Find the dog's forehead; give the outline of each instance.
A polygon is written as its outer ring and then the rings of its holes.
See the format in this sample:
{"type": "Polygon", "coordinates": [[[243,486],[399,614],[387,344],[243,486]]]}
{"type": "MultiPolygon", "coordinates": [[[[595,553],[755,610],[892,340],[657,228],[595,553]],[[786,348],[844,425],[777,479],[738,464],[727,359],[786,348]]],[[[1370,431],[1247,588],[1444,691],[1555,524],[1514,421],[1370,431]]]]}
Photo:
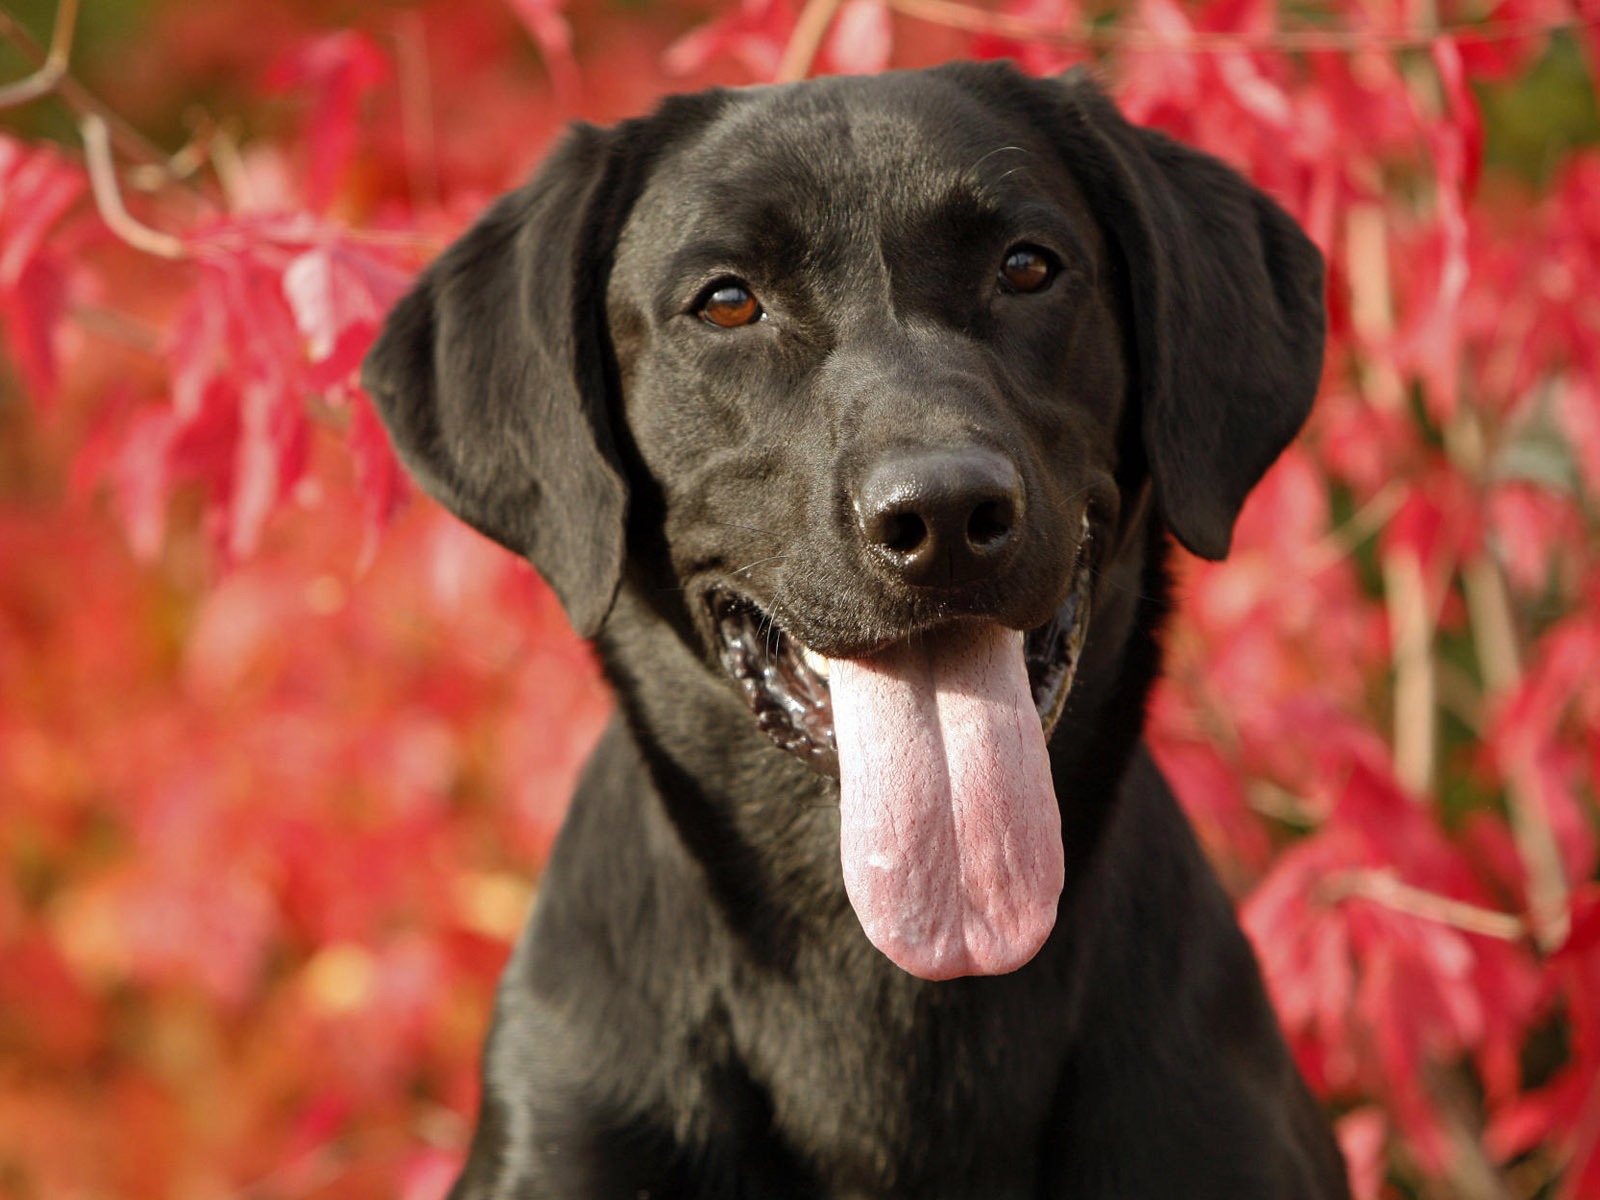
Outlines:
{"type": "Polygon", "coordinates": [[[635,251],[647,246],[651,257],[697,240],[724,238],[741,229],[764,234],[775,226],[873,237],[884,228],[910,225],[946,210],[991,210],[1030,198],[1085,212],[1070,175],[1045,136],[1024,117],[951,82],[920,76],[842,78],[736,92],[710,125],[665,150],[628,224],[635,251]]]}

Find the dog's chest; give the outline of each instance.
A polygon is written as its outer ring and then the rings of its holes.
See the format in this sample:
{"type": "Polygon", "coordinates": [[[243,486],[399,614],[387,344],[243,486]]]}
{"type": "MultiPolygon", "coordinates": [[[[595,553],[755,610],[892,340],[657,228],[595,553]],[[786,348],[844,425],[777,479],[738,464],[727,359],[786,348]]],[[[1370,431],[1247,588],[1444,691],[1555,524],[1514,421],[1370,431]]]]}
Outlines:
{"type": "Polygon", "coordinates": [[[1033,1195],[1063,1052],[1060,1022],[1044,1022],[1017,1002],[1016,990],[987,980],[935,985],[893,978],[865,987],[822,975],[770,984],[738,1005],[727,1031],[740,1071],[770,1102],[772,1133],[788,1153],[826,1173],[818,1182],[833,1196],[999,1197],[1033,1195]]]}

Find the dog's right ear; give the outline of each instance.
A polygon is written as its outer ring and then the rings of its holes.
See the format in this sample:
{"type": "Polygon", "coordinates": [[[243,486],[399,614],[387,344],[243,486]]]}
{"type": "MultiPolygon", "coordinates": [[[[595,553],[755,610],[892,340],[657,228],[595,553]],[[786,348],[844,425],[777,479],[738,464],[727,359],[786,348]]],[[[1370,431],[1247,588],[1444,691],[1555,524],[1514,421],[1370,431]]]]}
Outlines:
{"type": "Polygon", "coordinates": [[[603,302],[612,249],[635,183],[621,132],[579,125],[527,185],[501,199],[430,267],[393,311],[363,366],[362,379],[403,462],[425,490],[468,524],[530,560],[554,589],[577,632],[588,638],[598,631],[613,602],[621,572],[627,491],[608,420],[609,357],[603,302]]]}

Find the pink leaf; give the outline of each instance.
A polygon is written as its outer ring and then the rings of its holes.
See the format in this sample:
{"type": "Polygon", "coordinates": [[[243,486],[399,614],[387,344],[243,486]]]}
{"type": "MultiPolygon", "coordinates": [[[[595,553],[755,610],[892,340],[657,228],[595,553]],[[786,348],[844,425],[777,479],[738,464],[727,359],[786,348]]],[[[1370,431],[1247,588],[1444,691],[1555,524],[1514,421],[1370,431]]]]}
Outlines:
{"type": "Polygon", "coordinates": [[[383,316],[404,291],[408,277],[393,268],[336,242],[316,246],[296,256],[282,272],[282,291],[315,368],[308,381],[316,389],[342,384],[356,370],[383,316]]]}
{"type": "Polygon", "coordinates": [[[766,81],[775,77],[785,47],[793,31],[795,16],[790,0],[741,0],[737,7],[686,34],[671,45],[663,56],[663,67],[670,75],[686,75],[700,71],[712,61],[725,55],[736,57],[757,80],[766,81]]]}
{"type": "Polygon", "coordinates": [[[837,14],[825,46],[824,57],[837,72],[848,74],[873,74],[888,67],[892,48],[892,32],[889,10],[885,0],[847,0],[837,14]]]}
{"type": "MultiPolygon", "coordinates": [[[[1087,51],[1080,46],[1054,44],[1041,38],[1020,40],[986,33],[974,37],[970,52],[973,57],[983,59],[1013,58],[1021,69],[1033,75],[1042,76],[1058,73],[1085,60],[1087,51]]],[[[1006,15],[1024,18],[1044,29],[1068,32],[1081,27],[1083,14],[1076,0],[1009,0],[998,10],[1006,15]]]]}
{"type": "Polygon", "coordinates": [[[365,392],[357,390],[352,406],[348,445],[355,462],[358,483],[366,515],[366,530],[360,566],[369,565],[376,550],[377,538],[409,491],[406,478],[395,457],[389,440],[365,392]]]}
{"type": "Polygon", "coordinates": [[[0,137],[0,316],[6,344],[31,394],[45,404],[53,399],[57,384],[56,335],[66,311],[68,292],[67,260],[45,244],[52,231],[85,190],[83,174],[70,166],[52,149],[27,147],[9,137],[0,137]]]}
{"type": "Polygon", "coordinates": [[[1380,1200],[1386,1165],[1387,1121],[1381,1109],[1369,1107],[1353,1111],[1339,1120],[1336,1131],[1349,1173],[1353,1200],[1380,1200]]]}

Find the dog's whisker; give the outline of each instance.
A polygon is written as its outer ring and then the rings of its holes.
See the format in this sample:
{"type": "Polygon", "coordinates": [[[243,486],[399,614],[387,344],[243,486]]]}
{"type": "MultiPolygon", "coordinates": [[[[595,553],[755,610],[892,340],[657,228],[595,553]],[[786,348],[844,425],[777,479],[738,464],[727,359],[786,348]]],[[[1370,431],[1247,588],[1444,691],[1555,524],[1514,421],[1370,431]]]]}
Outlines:
{"type": "Polygon", "coordinates": [[[1012,144],[997,147],[985,153],[968,168],[968,174],[974,173],[982,164],[995,155],[1006,152],[1016,152],[1024,154],[1030,153],[1026,148],[1012,144]]]}
{"type": "Polygon", "coordinates": [[[730,576],[739,576],[767,563],[786,561],[789,556],[785,554],[778,554],[762,558],[729,572],[730,576]]]}

